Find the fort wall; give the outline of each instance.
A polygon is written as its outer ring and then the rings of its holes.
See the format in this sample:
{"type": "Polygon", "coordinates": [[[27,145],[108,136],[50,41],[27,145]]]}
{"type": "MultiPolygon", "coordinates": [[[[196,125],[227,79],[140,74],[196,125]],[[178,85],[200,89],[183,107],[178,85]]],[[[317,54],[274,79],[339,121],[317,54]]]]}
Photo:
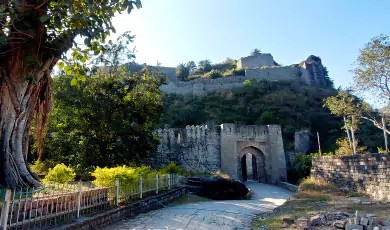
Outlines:
{"type": "Polygon", "coordinates": [[[260,81],[260,80],[281,81],[300,81],[308,82],[307,79],[302,78],[302,72],[307,70],[297,67],[280,67],[276,68],[254,69],[249,69],[245,70],[245,76],[235,76],[225,77],[214,79],[204,78],[200,78],[188,81],[178,81],[170,82],[166,85],[160,86],[160,90],[165,93],[170,94],[175,93],[181,95],[188,95],[199,96],[209,92],[219,92],[234,89],[232,88],[243,87],[244,80],[252,80],[254,79],[260,81]]]}
{"type": "Polygon", "coordinates": [[[216,171],[220,170],[220,133],[218,127],[220,126],[210,127],[206,126],[188,126],[184,129],[171,128],[167,129],[160,129],[156,130],[156,134],[160,137],[160,143],[156,152],[149,157],[149,162],[153,167],[158,168],[171,162],[174,162],[186,170],[201,171],[216,171]]]}

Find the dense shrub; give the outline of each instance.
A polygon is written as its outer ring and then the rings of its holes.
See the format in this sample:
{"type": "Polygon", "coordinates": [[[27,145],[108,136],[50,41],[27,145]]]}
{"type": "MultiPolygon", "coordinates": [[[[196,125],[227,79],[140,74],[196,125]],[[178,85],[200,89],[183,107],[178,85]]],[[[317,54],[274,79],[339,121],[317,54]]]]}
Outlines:
{"type": "Polygon", "coordinates": [[[64,184],[73,181],[76,175],[73,169],[68,167],[64,164],[59,164],[54,167],[55,168],[49,169],[48,173],[43,180],[44,183],[54,182],[64,184]]]}
{"type": "Polygon", "coordinates": [[[243,68],[239,69],[233,70],[232,74],[234,75],[232,76],[245,76],[245,69],[241,69],[243,68]]]}
{"type": "Polygon", "coordinates": [[[214,69],[212,70],[205,75],[209,76],[207,77],[212,79],[221,78],[222,76],[221,72],[217,71],[219,70],[214,70],[214,69]]]}
{"type": "Polygon", "coordinates": [[[97,186],[111,186],[115,185],[116,178],[117,180],[118,178],[121,182],[126,183],[132,183],[138,181],[140,176],[143,176],[148,174],[152,171],[151,170],[149,166],[144,166],[135,168],[127,166],[120,166],[116,167],[110,168],[105,167],[105,168],[96,167],[96,169],[90,174],[96,179],[92,182],[97,186]]]}
{"type": "Polygon", "coordinates": [[[167,165],[166,165],[159,170],[159,173],[162,174],[180,174],[182,170],[181,167],[176,165],[176,164],[172,162],[167,165]]]}
{"type": "Polygon", "coordinates": [[[45,161],[35,161],[34,164],[30,165],[31,170],[35,173],[39,175],[46,174],[48,173],[49,169],[54,167],[56,165],[53,161],[47,160],[43,160],[45,161]]]}
{"type": "Polygon", "coordinates": [[[299,185],[298,191],[333,191],[337,190],[337,186],[331,183],[329,183],[321,181],[317,181],[313,180],[309,177],[303,179],[299,185]]]}

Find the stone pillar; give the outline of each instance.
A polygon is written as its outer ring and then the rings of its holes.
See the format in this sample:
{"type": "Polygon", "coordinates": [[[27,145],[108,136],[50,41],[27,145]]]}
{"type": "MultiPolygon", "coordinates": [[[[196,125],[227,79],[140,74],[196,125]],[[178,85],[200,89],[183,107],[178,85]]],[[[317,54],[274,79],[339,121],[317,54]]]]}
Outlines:
{"type": "Polygon", "coordinates": [[[246,162],[247,176],[247,180],[253,180],[253,174],[252,159],[252,154],[250,153],[246,153],[246,162]]]}
{"type": "Polygon", "coordinates": [[[295,132],[295,152],[298,153],[306,153],[304,154],[310,153],[311,148],[310,133],[307,131],[302,131],[298,132],[295,132]]]}

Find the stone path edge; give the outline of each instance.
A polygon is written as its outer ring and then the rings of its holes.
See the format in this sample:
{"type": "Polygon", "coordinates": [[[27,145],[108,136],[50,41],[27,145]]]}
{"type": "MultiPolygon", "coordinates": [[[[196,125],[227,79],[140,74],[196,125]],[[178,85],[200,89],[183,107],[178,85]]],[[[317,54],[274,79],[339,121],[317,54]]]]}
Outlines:
{"type": "Polygon", "coordinates": [[[145,213],[156,209],[163,208],[159,202],[166,204],[175,200],[179,198],[187,192],[184,187],[170,191],[151,197],[141,200],[124,207],[121,207],[110,210],[98,215],[80,220],[76,223],[71,224],[57,229],[64,230],[91,230],[96,229],[112,224],[121,220],[125,218],[134,217],[142,213],[145,213]]]}

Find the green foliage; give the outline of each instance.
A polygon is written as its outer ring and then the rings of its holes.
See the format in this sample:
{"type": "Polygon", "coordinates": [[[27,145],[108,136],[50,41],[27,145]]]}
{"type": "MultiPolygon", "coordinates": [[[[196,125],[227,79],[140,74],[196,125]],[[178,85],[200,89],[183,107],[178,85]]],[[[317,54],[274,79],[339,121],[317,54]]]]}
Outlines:
{"type": "Polygon", "coordinates": [[[48,173],[43,180],[44,183],[54,182],[64,184],[73,181],[76,175],[73,169],[66,166],[66,165],[62,163],[57,165],[53,168],[51,170],[50,168],[48,173]]]}
{"type": "Polygon", "coordinates": [[[312,165],[312,156],[301,153],[295,156],[294,161],[292,166],[292,170],[294,171],[297,178],[297,182],[302,179],[307,177],[310,176],[311,169],[312,165]]]}
{"type": "Polygon", "coordinates": [[[181,167],[176,165],[176,164],[172,162],[167,165],[166,165],[159,170],[159,172],[161,172],[167,174],[180,174],[182,171],[181,167]]]}
{"type": "Polygon", "coordinates": [[[342,117],[347,117],[347,122],[349,126],[354,128],[354,131],[358,129],[359,120],[363,113],[371,110],[370,106],[366,103],[365,103],[359,98],[353,95],[348,91],[339,91],[337,95],[326,98],[324,105],[326,107],[330,110],[332,114],[342,117]]]}
{"type": "Polygon", "coordinates": [[[327,67],[324,67],[325,77],[325,81],[326,85],[330,88],[334,88],[334,81],[329,77],[329,73],[327,67]]]}
{"type": "Polygon", "coordinates": [[[158,80],[151,75],[135,74],[131,76],[107,76],[87,78],[85,83],[78,87],[70,87],[71,78],[65,76],[55,79],[55,94],[54,107],[49,125],[50,134],[45,138],[44,155],[46,159],[69,164],[79,172],[84,172],[92,166],[114,166],[118,164],[128,164],[132,162],[138,164],[145,162],[147,153],[154,150],[157,144],[157,138],[153,132],[160,116],[162,108],[162,103],[160,93],[158,89],[158,80]]]}
{"type": "Polygon", "coordinates": [[[223,77],[222,76],[222,74],[217,70],[213,70],[215,69],[211,70],[212,71],[208,72],[206,76],[207,76],[207,78],[215,79],[223,77]]]}
{"type": "Polygon", "coordinates": [[[184,64],[179,64],[176,69],[176,75],[179,80],[183,81],[187,79],[190,73],[189,67],[188,69],[184,64]]]}
{"type": "Polygon", "coordinates": [[[306,177],[300,182],[299,187],[299,192],[310,191],[319,191],[324,192],[337,191],[337,186],[334,184],[329,183],[321,181],[317,181],[313,180],[309,177],[306,177]]]}
{"type": "Polygon", "coordinates": [[[151,171],[150,167],[148,166],[136,167],[137,168],[126,166],[119,166],[110,168],[105,167],[103,168],[97,167],[93,172],[89,173],[95,178],[92,182],[94,184],[98,186],[111,186],[115,185],[116,178],[117,179],[118,179],[123,183],[133,183],[139,181],[139,177],[142,176],[148,175],[151,171]]]}
{"type": "Polygon", "coordinates": [[[245,69],[241,68],[242,69],[237,69],[233,70],[233,76],[245,76],[245,69]]]}
{"type": "Polygon", "coordinates": [[[389,151],[380,147],[377,147],[378,154],[379,153],[386,153],[389,151]]]}
{"type": "Polygon", "coordinates": [[[198,66],[197,72],[204,73],[210,72],[212,70],[212,66],[211,61],[206,59],[206,60],[199,61],[198,66]]]}
{"type": "Polygon", "coordinates": [[[382,99],[387,103],[390,99],[390,74],[389,76],[390,68],[390,44],[389,37],[385,35],[381,35],[371,39],[360,52],[360,53],[357,59],[357,66],[354,70],[354,89],[360,92],[370,93],[375,99],[382,99]]]}
{"type": "Polygon", "coordinates": [[[255,48],[250,54],[251,56],[255,56],[259,54],[261,54],[261,50],[257,48],[255,48]]]}
{"type": "MultiPolygon", "coordinates": [[[[25,35],[25,38],[21,39],[19,44],[25,48],[24,50],[31,50],[36,49],[40,53],[33,54],[25,53],[28,64],[24,68],[37,69],[31,76],[25,76],[39,82],[36,75],[40,71],[47,60],[63,58],[63,62],[59,62],[59,67],[64,67],[66,74],[73,76],[75,80],[71,83],[76,84],[80,81],[84,81],[86,75],[89,70],[87,63],[91,56],[101,54],[106,51],[104,45],[105,41],[110,34],[115,32],[115,28],[112,23],[112,19],[116,14],[125,12],[129,13],[135,8],[141,8],[141,0],[114,0],[110,1],[102,0],[96,0],[91,2],[87,2],[82,0],[64,1],[43,1],[27,0],[23,1],[1,2],[0,6],[2,17],[8,19],[6,23],[2,27],[4,31],[11,31],[17,28],[18,32],[25,35]],[[79,37],[84,40],[84,46],[73,47],[75,37],[79,37]],[[65,54],[70,50],[70,55],[65,54]],[[39,40],[39,44],[35,42],[39,40]]],[[[9,50],[9,46],[6,41],[12,40],[13,36],[12,33],[2,33],[0,37],[1,42],[0,49],[2,53],[9,50]]]]}
{"type": "Polygon", "coordinates": [[[106,63],[105,68],[97,65],[91,68],[91,73],[86,77],[84,82],[80,82],[78,87],[72,86],[73,77],[62,74],[54,79],[55,87],[54,106],[49,125],[49,133],[45,140],[44,157],[58,163],[63,162],[69,165],[81,174],[87,174],[95,166],[103,167],[134,163],[141,164],[146,162],[147,152],[155,150],[158,141],[157,137],[153,132],[160,118],[162,107],[162,102],[159,87],[161,83],[161,74],[145,67],[136,73],[130,73],[122,62],[126,62],[133,53],[126,48],[132,38],[126,33],[115,42],[105,46],[106,55],[100,55],[100,63],[106,63]]]}
{"type": "Polygon", "coordinates": [[[230,69],[226,70],[223,74],[223,76],[245,76],[245,69],[230,69]]]}
{"type": "Polygon", "coordinates": [[[42,161],[38,161],[38,160],[33,163],[35,164],[30,165],[31,170],[35,173],[39,175],[46,174],[48,173],[49,169],[55,166],[55,163],[52,161],[48,160],[42,161]]]}
{"type": "MultiPolygon", "coordinates": [[[[348,140],[348,138],[340,138],[336,140],[336,145],[339,147],[335,150],[335,154],[338,155],[353,155],[353,149],[348,140]]],[[[366,146],[359,146],[359,140],[357,139],[355,140],[356,146],[356,153],[361,154],[363,154],[368,153],[367,148],[366,146]]]]}

